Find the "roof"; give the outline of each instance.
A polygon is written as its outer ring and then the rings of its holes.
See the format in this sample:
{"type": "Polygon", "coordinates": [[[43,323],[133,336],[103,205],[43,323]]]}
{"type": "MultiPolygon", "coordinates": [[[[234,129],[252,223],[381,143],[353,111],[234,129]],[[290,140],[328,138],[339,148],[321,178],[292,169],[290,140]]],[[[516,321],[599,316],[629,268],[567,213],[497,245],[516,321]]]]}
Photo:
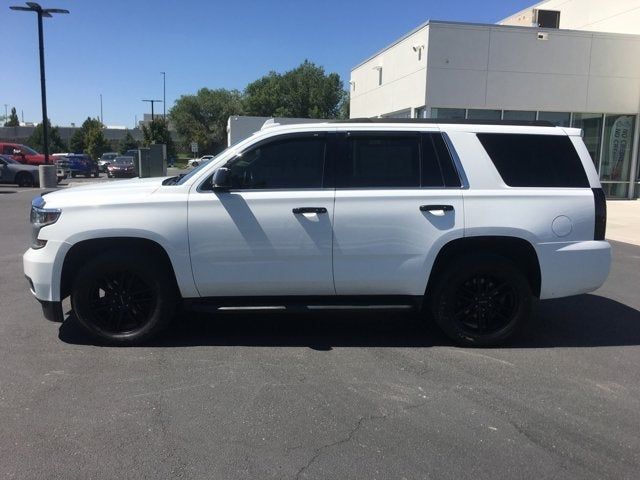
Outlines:
{"type": "Polygon", "coordinates": [[[584,30],[547,28],[516,25],[509,25],[481,23],[433,20],[428,20],[397,39],[393,42],[365,59],[352,68],[351,71],[355,70],[406,39],[417,32],[431,25],[440,25],[482,27],[496,29],[512,29],[543,31],[589,35],[614,36],[631,37],[629,38],[639,39],[640,35],[623,33],[594,31],[584,30]]]}

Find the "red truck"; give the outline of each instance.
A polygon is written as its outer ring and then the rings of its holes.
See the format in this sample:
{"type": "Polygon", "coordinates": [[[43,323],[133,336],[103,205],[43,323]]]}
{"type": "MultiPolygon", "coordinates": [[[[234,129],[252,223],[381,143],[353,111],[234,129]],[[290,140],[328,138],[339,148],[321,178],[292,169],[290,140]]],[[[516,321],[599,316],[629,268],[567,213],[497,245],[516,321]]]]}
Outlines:
{"type": "MultiPolygon", "coordinates": [[[[0,142],[0,153],[11,157],[15,160],[23,164],[36,165],[44,164],[45,159],[44,155],[37,152],[31,148],[22,144],[12,143],[0,142]]],[[[50,158],[50,162],[53,163],[53,159],[50,158]]]]}

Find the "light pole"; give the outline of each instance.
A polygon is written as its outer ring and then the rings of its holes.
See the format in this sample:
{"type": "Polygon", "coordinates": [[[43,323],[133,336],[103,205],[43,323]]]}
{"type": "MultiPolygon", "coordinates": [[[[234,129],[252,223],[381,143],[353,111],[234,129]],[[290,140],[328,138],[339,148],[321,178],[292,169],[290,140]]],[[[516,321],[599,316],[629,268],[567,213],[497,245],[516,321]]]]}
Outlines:
{"type": "Polygon", "coordinates": [[[102,94],[99,94],[100,100],[100,120],[104,127],[103,116],[103,107],[102,94]]]}
{"type": "MultiPolygon", "coordinates": [[[[38,23],[39,47],[40,73],[41,79],[41,92],[43,123],[43,144],[45,161],[45,165],[49,165],[48,125],[48,120],[46,102],[45,72],[44,57],[43,25],[42,21],[43,17],[50,18],[52,13],[68,14],[69,10],[56,8],[44,9],[37,3],[33,2],[26,2],[27,7],[21,6],[9,6],[11,10],[36,12],[38,23]]],[[[53,169],[53,174],[55,179],[55,169],[53,169]]],[[[41,182],[41,187],[43,186],[41,182]]]]}
{"type": "Polygon", "coordinates": [[[166,72],[160,72],[163,76],[163,118],[166,122],[166,72]]]}
{"type": "Polygon", "coordinates": [[[5,110],[5,120],[4,118],[5,124],[8,120],[8,104],[4,104],[5,110]]]}
{"type": "Polygon", "coordinates": [[[151,103],[151,111],[152,123],[154,119],[154,103],[163,103],[163,101],[162,100],[148,99],[144,99],[141,101],[151,103]]]}

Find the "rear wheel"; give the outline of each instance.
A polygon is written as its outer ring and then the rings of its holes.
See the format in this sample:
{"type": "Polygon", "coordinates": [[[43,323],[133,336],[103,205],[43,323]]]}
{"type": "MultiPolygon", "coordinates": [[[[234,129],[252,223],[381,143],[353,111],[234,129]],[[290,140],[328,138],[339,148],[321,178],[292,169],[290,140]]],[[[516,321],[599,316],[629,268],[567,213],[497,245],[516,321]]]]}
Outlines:
{"type": "Polygon", "coordinates": [[[35,183],[34,176],[27,172],[21,172],[16,175],[16,179],[15,180],[19,187],[33,187],[35,183]]]}
{"type": "Polygon", "coordinates": [[[520,330],[530,315],[532,293],[528,281],[519,269],[506,258],[495,255],[479,255],[465,257],[447,266],[437,280],[432,292],[431,304],[433,316],[440,327],[449,337],[457,343],[468,346],[486,346],[503,344],[520,330]]]}
{"type": "Polygon", "coordinates": [[[93,336],[107,343],[125,345],[138,343],[148,340],[164,328],[172,317],[177,300],[176,287],[170,275],[155,258],[130,252],[118,251],[110,251],[102,254],[87,263],[78,273],[73,283],[71,297],[72,307],[81,326],[93,336]]]}

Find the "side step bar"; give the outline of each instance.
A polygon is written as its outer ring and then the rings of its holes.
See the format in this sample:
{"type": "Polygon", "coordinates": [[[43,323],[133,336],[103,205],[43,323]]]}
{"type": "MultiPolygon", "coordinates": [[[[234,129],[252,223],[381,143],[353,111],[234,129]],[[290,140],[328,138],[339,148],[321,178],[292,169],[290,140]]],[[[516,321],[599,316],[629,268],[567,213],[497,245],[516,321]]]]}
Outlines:
{"type": "Polygon", "coordinates": [[[240,312],[268,311],[277,312],[296,312],[341,311],[350,310],[403,311],[420,310],[422,306],[422,297],[402,296],[315,296],[308,297],[295,296],[291,297],[231,297],[221,298],[217,297],[184,299],[185,308],[199,311],[240,312]]]}

